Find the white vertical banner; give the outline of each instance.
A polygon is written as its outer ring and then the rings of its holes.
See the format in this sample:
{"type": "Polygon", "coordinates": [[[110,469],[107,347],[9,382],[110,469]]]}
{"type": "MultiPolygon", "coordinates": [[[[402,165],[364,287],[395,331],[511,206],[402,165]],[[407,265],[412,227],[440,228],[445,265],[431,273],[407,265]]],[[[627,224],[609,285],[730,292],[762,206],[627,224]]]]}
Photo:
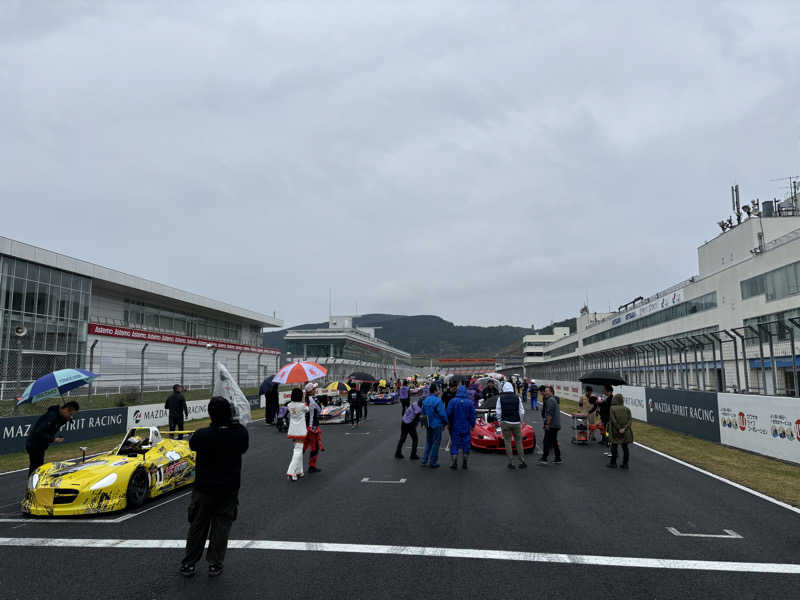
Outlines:
{"type": "Polygon", "coordinates": [[[637,386],[616,386],[614,391],[621,394],[624,399],[624,403],[630,410],[632,415],[635,419],[647,422],[647,409],[645,388],[637,386]]]}

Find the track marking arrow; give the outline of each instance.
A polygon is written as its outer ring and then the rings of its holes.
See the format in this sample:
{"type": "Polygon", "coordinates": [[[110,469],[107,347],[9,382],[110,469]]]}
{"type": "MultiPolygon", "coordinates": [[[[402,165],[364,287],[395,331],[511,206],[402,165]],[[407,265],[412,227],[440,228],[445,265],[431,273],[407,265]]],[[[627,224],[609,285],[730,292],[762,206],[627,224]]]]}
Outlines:
{"type": "Polygon", "coordinates": [[[705,538],[728,539],[743,539],[743,536],[732,530],[728,529],[724,529],[725,534],[711,534],[689,533],[682,533],[673,527],[666,527],[666,530],[675,536],[682,537],[696,537],[705,538]]]}
{"type": "Polygon", "coordinates": [[[403,484],[407,482],[407,478],[402,478],[397,481],[390,481],[386,480],[386,481],[373,480],[369,477],[365,477],[361,479],[361,483],[365,483],[388,484],[403,484]]]}

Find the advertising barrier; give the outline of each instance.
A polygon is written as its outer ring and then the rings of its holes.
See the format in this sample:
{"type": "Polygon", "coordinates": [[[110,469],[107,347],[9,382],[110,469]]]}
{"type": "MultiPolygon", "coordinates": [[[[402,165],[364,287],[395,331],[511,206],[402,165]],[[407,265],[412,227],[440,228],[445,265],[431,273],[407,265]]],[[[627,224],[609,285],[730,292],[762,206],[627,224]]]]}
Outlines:
{"type": "Polygon", "coordinates": [[[647,403],[647,421],[651,424],[719,443],[720,439],[720,433],[717,400],[717,394],[713,392],[706,392],[653,388],[645,388],[647,403]]]}
{"type": "Polygon", "coordinates": [[[623,395],[624,399],[624,403],[630,410],[633,418],[642,421],[647,422],[648,418],[647,411],[646,392],[644,387],[634,386],[619,386],[615,388],[615,393],[619,393],[623,395]]]}
{"type": "MultiPolygon", "coordinates": [[[[65,438],[65,442],[73,442],[116,434],[121,434],[126,431],[127,421],[127,408],[110,408],[104,409],[79,411],[71,422],[65,424],[59,431],[59,435],[65,438]]],[[[5,454],[24,451],[26,438],[30,430],[41,415],[5,418],[0,419],[0,454],[5,454]]]]}
{"type": "MultiPolygon", "coordinates": [[[[137,427],[165,427],[169,425],[168,412],[164,407],[164,404],[151,404],[147,405],[127,406],[127,418],[128,428],[137,427]]],[[[203,400],[188,401],[187,406],[189,414],[185,419],[186,421],[209,418],[207,409],[209,401],[207,398],[203,400]]]]}
{"type": "Polygon", "coordinates": [[[718,393],[720,428],[720,440],[723,444],[796,463],[800,463],[800,401],[794,398],[718,393]]]}

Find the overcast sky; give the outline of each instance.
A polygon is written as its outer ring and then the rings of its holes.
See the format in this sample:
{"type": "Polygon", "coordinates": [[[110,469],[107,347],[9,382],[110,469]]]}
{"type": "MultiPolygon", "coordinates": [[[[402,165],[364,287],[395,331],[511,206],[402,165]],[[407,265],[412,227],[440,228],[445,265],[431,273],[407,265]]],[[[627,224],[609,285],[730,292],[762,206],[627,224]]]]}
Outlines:
{"type": "Polygon", "coordinates": [[[716,222],[730,214],[730,184],[739,182],[743,200],[783,194],[779,178],[800,173],[800,5],[796,2],[451,2],[142,2],[40,2],[7,0],[0,4],[0,186],[2,235],[283,318],[287,325],[326,319],[330,286],[336,313],[377,312],[438,315],[460,324],[540,326],[576,314],[588,295],[591,310],[605,311],[634,297],[654,293],[697,272],[696,247],[719,232],[716,222]]]}

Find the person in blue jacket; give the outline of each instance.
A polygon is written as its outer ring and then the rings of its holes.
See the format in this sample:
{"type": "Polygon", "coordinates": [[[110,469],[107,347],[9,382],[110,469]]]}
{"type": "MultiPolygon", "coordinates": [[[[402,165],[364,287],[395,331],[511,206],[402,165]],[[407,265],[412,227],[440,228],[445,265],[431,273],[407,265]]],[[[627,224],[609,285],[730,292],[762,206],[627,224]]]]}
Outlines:
{"type": "Polygon", "coordinates": [[[439,468],[438,460],[443,428],[449,423],[442,399],[437,395],[438,389],[433,383],[429,391],[430,393],[423,402],[423,412],[427,419],[426,443],[421,465],[424,466],[428,465],[432,468],[439,468]]]}
{"type": "Polygon", "coordinates": [[[467,470],[468,456],[470,449],[470,434],[475,425],[476,413],[474,405],[469,397],[468,390],[464,385],[460,385],[457,390],[456,395],[448,404],[447,409],[451,440],[450,446],[451,460],[450,469],[457,469],[457,461],[459,448],[462,452],[462,468],[467,470]]]}

